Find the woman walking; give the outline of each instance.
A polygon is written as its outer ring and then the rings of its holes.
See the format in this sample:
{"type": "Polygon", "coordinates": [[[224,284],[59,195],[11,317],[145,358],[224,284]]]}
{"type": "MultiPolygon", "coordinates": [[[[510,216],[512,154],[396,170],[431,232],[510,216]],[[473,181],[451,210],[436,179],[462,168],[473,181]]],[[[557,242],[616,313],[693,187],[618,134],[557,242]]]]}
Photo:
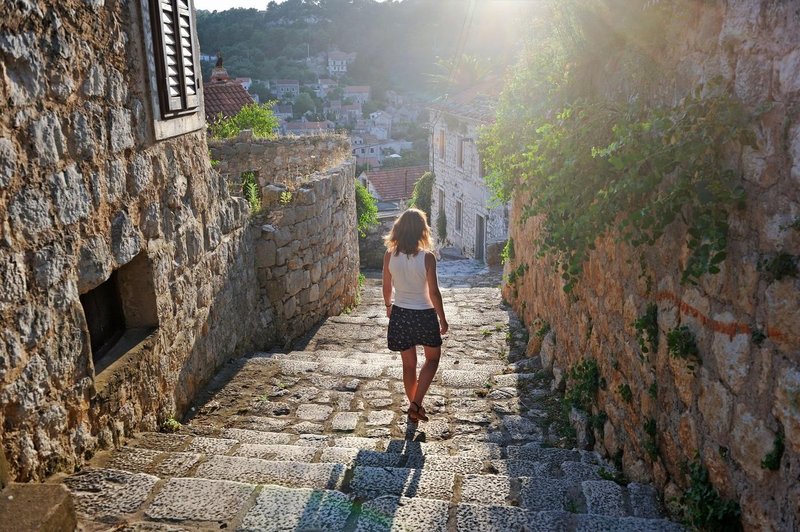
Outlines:
{"type": "Polygon", "coordinates": [[[411,422],[429,421],[422,403],[437,370],[441,353],[442,336],[448,329],[441,293],[438,286],[435,257],[431,251],[432,247],[429,228],[424,212],[413,208],[405,211],[395,222],[390,233],[384,238],[387,249],[383,263],[383,295],[386,307],[386,315],[390,319],[387,336],[389,350],[401,352],[404,386],[409,402],[408,415],[411,422]],[[425,362],[417,376],[417,345],[423,345],[425,362]]]}

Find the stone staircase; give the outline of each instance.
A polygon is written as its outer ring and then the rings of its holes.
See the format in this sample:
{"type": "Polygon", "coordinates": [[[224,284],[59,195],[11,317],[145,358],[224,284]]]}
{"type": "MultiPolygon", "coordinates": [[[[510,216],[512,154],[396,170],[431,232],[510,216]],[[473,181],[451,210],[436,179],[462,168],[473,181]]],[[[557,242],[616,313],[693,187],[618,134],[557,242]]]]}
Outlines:
{"type": "Polygon", "coordinates": [[[410,530],[428,531],[525,530],[681,530],[680,526],[664,519],[653,487],[634,483],[623,486],[606,479],[615,469],[595,453],[556,447],[564,442],[553,410],[558,401],[549,391],[549,376],[539,370],[538,358],[522,358],[525,343],[513,314],[501,306],[498,289],[457,287],[486,283],[486,277],[467,278],[460,263],[451,275],[442,267],[445,302],[451,327],[438,375],[425,401],[431,422],[407,425],[399,356],[384,349],[385,319],[378,280],[369,281],[361,305],[353,313],[329,319],[287,353],[255,353],[230,364],[214,380],[178,433],[142,433],[119,449],[99,454],[86,469],[63,480],[73,495],[82,530],[337,530],[356,531],[410,530]]]}

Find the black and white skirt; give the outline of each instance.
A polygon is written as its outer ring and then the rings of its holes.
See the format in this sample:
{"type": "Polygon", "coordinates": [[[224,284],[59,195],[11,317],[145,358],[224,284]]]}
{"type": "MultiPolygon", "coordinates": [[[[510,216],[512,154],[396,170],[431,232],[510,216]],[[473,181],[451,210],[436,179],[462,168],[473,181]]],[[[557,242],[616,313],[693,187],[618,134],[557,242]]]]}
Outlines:
{"type": "Polygon", "coordinates": [[[442,341],[439,324],[435,309],[416,310],[393,306],[390,318],[387,335],[388,349],[392,351],[402,351],[418,345],[433,347],[438,347],[442,345],[442,341]]]}

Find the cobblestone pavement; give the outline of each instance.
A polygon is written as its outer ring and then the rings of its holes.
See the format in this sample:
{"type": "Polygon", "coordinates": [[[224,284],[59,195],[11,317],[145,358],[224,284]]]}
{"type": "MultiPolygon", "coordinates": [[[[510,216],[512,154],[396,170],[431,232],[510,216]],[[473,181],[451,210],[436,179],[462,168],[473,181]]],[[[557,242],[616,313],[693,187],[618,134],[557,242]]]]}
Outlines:
{"type": "Polygon", "coordinates": [[[369,275],[361,303],[352,313],[328,319],[286,353],[254,353],[230,364],[216,377],[178,433],[142,433],[117,450],[101,453],[83,471],[63,479],[74,496],[83,530],[179,531],[190,530],[341,530],[367,532],[390,530],[446,531],[511,530],[680,530],[679,526],[664,519],[653,487],[634,483],[623,486],[605,479],[614,468],[592,452],[562,448],[549,376],[540,371],[539,359],[524,357],[525,334],[512,312],[502,305],[499,290],[500,275],[469,261],[442,262],[440,276],[451,331],[446,337],[440,368],[425,403],[431,422],[407,425],[400,358],[385,348],[385,318],[378,274],[369,275]]]}

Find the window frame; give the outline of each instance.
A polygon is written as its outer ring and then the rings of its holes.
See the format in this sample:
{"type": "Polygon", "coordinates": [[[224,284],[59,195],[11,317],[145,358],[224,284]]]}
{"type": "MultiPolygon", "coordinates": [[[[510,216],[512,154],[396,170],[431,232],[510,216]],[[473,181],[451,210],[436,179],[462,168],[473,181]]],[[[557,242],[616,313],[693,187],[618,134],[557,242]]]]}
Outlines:
{"type": "Polygon", "coordinates": [[[196,28],[194,0],[185,0],[188,6],[189,18],[189,30],[191,41],[191,49],[192,67],[195,74],[195,94],[191,97],[196,99],[196,105],[191,101],[181,112],[173,113],[165,106],[162,94],[164,85],[159,73],[159,57],[164,56],[160,47],[160,34],[154,33],[159,21],[155,20],[151,10],[156,8],[165,0],[139,0],[142,22],[143,40],[145,45],[146,73],[149,79],[150,99],[152,118],[152,132],[156,140],[162,140],[204,129],[206,124],[203,94],[202,72],[199,59],[199,43],[196,28]]]}
{"type": "Polygon", "coordinates": [[[455,219],[454,226],[456,232],[461,233],[463,229],[463,201],[459,199],[460,200],[456,200],[455,209],[455,219]]]}

